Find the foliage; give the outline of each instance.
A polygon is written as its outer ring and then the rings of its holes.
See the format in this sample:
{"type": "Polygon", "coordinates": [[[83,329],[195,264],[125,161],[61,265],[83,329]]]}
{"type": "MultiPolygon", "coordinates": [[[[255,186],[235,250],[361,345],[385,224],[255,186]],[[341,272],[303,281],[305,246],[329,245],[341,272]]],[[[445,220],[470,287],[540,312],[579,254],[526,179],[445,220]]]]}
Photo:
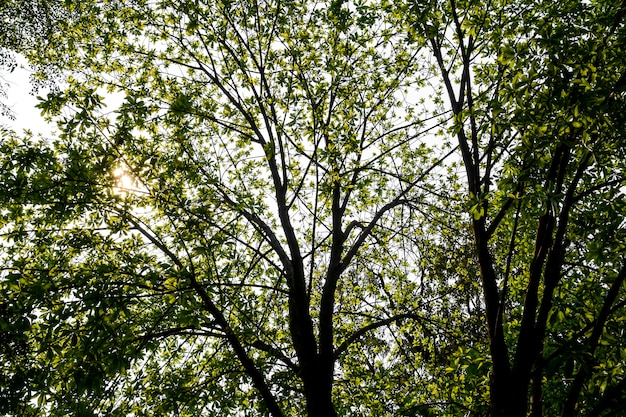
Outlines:
{"type": "Polygon", "coordinates": [[[397,3],[382,1],[204,1],[86,0],[24,9],[11,2],[0,11],[25,26],[24,43],[7,45],[27,57],[37,72],[35,81],[50,88],[38,107],[60,131],[55,138],[36,138],[2,130],[0,169],[2,248],[2,333],[9,343],[2,349],[4,413],[18,415],[312,415],[493,415],[617,415],[626,396],[624,377],[625,174],[625,6],[604,1],[526,2],[457,0],[397,3]],[[28,10],[51,11],[45,38],[33,30],[39,22],[28,10]],[[28,379],[28,389],[15,390],[28,379]]]}
{"type": "Polygon", "coordinates": [[[455,120],[454,130],[463,160],[475,246],[480,269],[492,361],[491,415],[561,415],[615,413],[612,404],[624,396],[622,367],[623,343],[620,336],[609,336],[611,348],[600,352],[599,339],[622,321],[624,261],[623,230],[624,137],[619,128],[624,122],[623,4],[610,6],[605,2],[516,3],[494,2],[482,9],[454,1],[440,5],[448,13],[422,14],[415,25],[430,35],[431,46],[455,120]],[[612,374],[610,383],[599,363],[609,364],[612,374]],[[575,368],[565,371],[564,362],[575,368]],[[433,26],[447,29],[432,31],[433,26]]]}

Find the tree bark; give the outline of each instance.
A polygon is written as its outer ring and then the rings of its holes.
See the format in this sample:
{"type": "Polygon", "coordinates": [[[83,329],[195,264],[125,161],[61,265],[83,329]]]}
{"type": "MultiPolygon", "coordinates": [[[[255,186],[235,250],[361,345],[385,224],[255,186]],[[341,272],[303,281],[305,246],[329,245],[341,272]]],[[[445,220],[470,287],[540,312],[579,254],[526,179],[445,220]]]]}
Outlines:
{"type": "Polygon", "coordinates": [[[487,243],[484,218],[474,221],[474,227],[475,243],[481,275],[487,320],[490,352],[492,357],[492,375],[490,383],[490,415],[495,416],[514,416],[508,412],[512,400],[511,373],[508,349],[505,343],[502,321],[503,311],[497,286],[496,274],[493,265],[493,261],[487,243]]]}

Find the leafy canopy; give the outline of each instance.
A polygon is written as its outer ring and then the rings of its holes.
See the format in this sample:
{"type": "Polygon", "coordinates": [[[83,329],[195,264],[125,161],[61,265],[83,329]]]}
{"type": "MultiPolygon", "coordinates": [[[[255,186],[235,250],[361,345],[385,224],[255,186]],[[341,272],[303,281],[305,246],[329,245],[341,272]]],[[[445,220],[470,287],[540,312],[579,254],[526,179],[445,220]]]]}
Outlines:
{"type": "Polygon", "coordinates": [[[42,0],[30,6],[2,5],[0,14],[21,23],[25,41],[5,46],[26,56],[37,71],[34,80],[43,89],[40,110],[58,129],[49,139],[1,131],[2,331],[9,342],[2,351],[4,412],[15,415],[275,415],[534,415],[616,415],[625,396],[623,327],[625,262],[624,148],[624,7],[617,2],[467,1],[390,2],[384,1],[197,1],[91,0],[53,4],[42,0]],[[47,37],[35,28],[48,26],[47,37]]]}

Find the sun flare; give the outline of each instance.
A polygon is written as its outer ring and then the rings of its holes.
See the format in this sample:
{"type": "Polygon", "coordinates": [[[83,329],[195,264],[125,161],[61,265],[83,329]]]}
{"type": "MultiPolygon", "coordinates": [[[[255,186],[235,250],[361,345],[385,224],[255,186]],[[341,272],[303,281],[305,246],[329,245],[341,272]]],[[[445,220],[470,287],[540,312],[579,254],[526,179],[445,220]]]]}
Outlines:
{"type": "Polygon", "coordinates": [[[116,193],[119,194],[135,193],[141,191],[140,187],[138,186],[138,182],[127,167],[117,167],[112,173],[115,180],[115,184],[114,188],[116,193]]]}

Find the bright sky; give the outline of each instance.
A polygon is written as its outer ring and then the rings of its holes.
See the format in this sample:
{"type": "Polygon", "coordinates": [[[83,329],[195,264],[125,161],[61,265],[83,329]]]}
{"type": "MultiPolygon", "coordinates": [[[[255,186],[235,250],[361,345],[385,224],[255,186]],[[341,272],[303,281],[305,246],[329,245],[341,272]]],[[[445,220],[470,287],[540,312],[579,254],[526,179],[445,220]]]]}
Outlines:
{"type": "Polygon", "coordinates": [[[29,129],[35,134],[40,133],[45,136],[49,136],[55,130],[55,126],[46,123],[40,115],[40,110],[35,108],[38,103],[36,96],[32,94],[29,80],[30,72],[26,67],[24,60],[18,59],[18,67],[11,73],[7,73],[1,74],[3,84],[8,84],[7,98],[3,98],[4,103],[8,105],[14,113],[16,120],[11,120],[7,118],[1,118],[0,123],[14,130],[19,133],[24,129],[29,129]]]}

